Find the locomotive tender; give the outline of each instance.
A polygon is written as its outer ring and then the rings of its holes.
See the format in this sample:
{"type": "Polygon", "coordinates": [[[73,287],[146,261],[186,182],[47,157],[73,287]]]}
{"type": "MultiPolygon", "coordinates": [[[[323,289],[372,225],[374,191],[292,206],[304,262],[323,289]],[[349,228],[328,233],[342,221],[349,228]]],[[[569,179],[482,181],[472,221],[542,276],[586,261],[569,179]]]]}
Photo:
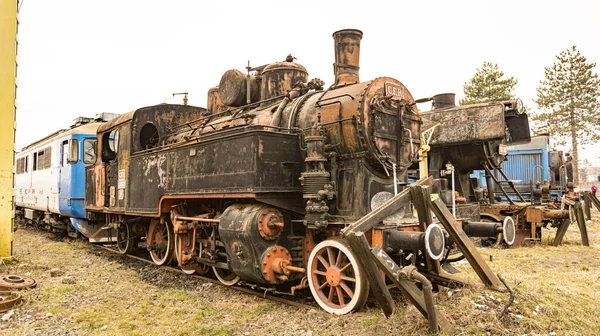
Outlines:
{"type": "MultiPolygon", "coordinates": [[[[360,308],[367,298],[369,288],[365,275],[345,241],[337,237],[343,228],[371,211],[374,199],[390,197],[395,189],[394,180],[407,181],[407,168],[418,159],[421,120],[413,97],[401,82],[389,76],[361,82],[358,74],[361,31],[351,29],[335,32],[335,83],[324,91],[320,79],[309,80],[307,70],[292,59],[252,69],[247,75],[235,70],[226,71],[218,87],[209,91],[209,108],[163,104],[138,109],[107,122],[98,128],[98,155],[95,164],[86,168],[86,205],[89,220],[117,228],[119,250],[127,254],[143,236],[153,261],[159,265],[169,263],[174,256],[184,272],[208,273],[211,269],[223,284],[232,285],[241,280],[266,286],[291,286],[291,292],[308,286],[319,305],[329,312],[341,314],[360,308]],[[115,148],[108,145],[112,136],[115,148]]],[[[390,248],[381,229],[372,232],[371,243],[390,248]]],[[[397,230],[403,220],[397,221],[385,228],[397,230]]]]}

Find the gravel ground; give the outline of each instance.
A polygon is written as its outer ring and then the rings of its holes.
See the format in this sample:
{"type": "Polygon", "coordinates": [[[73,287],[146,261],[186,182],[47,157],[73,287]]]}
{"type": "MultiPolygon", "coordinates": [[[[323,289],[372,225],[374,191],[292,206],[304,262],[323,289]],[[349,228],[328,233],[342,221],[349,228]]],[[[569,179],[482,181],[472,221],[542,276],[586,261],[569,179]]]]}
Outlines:
{"type": "MultiPolygon", "coordinates": [[[[343,316],[332,316],[319,309],[298,308],[266,300],[95,248],[85,242],[59,238],[50,233],[21,229],[15,233],[14,247],[16,262],[8,265],[0,265],[0,273],[18,274],[35,278],[39,286],[22,293],[26,300],[25,304],[0,317],[0,335],[307,335],[370,335],[427,334],[427,321],[400,296],[396,296],[397,311],[389,320],[371,303],[364,311],[343,316]]],[[[564,247],[556,248],[547,246],[506,250],[482,249],[483,253],[494,257],[491,267],[495,270],[500,269],[510,283],[516,284],[517,302],[500,322],[494,317],[509,296],[485,290],[482,286],[453,290],[444,289],[435,297],[438,308],[454,325],[451,335],[535,334],[585,334],[600,323],[592,308],[574,302],[597,302],[600,289],[600,245],[599,224],[597,219],[590,227],[593,248],[579,247],[576,227],[571,225],[564,247]],[[581,284],[566,286],[560,297],[568,297],[568,301],[553,301],[556,292],[543,291],[539,288],[555,283],[557,274],[562,281],[581,284]],[[559,309],[568,309],[579,317],[564,323],[565,329],[553,314],[566,314],[559,309]],[[580,259],[569,271],[563,271],[565,258],[580,259]],[[547,262],[557,259],[557,263],[547,262]]],[[[467,263],[459,266],[465,276],[475,278],[467,263]]]]}

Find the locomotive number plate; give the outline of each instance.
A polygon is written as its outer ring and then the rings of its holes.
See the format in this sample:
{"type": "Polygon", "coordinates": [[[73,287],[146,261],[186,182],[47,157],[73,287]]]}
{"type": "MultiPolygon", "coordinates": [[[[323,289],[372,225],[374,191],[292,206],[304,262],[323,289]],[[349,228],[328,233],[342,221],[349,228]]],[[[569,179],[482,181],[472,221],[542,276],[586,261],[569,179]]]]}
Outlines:
{"type": "Polygon", "coordinates": [[[403,87],[397,84],[389,82],[385,82],[384,86],[386,94],[386,95],[390,95],[402,98],[404,98],[404,91],[403,87]]]}

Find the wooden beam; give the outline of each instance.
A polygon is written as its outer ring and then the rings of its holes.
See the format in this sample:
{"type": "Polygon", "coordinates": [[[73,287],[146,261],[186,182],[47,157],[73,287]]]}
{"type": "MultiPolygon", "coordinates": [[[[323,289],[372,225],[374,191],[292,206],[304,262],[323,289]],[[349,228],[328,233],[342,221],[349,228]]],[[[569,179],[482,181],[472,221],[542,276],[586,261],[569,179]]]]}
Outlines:
{"type": "Polygon", "coordinates": [[[368,241],[362,232],[356,232],[345,237],[354,253],[357,254],[357,260],[368,279],[372,293],[382,309],[386,317],[392,316],[395,308],[395,305],[390,292],[385,283],[385,278],[381,276],[380,272],[371,255],[368,241]]]}
{"type": "Polygon", "coordinates": [[[463,230],[459,228],[455,218],[451,214],[440,198],[430,202],[432,210],[446,230],[450,235],[458,246],[474,270],[486,286],[495,290],[502,291],[503,289],[499,280],[476,249],[476,248],[470,239],[463,230]]]}

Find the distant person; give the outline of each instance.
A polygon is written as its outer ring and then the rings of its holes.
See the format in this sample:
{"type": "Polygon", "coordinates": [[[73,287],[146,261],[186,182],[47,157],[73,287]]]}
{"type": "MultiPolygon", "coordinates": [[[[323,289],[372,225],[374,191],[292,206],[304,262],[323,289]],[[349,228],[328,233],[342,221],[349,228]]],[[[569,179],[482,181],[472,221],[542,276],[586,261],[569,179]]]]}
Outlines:
{"type": "Polygon", "coordinates": [[[593,185],[592,183],[591,190],[591,191],[594,196],[596,195],[597,188],[594,183],[593,185]]]}

